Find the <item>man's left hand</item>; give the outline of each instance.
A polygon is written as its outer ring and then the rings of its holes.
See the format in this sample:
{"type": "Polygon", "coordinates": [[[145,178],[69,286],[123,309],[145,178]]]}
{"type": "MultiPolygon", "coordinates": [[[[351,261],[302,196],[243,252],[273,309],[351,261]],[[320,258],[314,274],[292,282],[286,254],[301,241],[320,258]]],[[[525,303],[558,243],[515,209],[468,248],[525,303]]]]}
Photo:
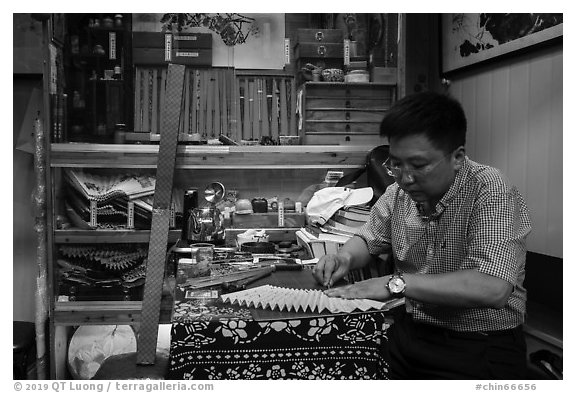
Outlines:
{"type": "Polygon", "coordinates": [[[382,301],[390,299],[391,297],[386,285],[389,279],[389,275],[384,277],[372,278],[349,285],[331,288],[324,291],[327,296],[334,297],[338,297],[346,299],[361,299],[365,298],[382,301]]]}

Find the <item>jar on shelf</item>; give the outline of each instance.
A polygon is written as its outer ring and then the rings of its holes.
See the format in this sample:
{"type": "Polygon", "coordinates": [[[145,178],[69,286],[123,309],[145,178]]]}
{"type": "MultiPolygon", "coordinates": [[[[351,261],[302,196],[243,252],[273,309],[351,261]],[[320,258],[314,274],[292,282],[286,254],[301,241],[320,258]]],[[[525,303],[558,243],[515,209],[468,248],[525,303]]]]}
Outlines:
{"type": "Polygon", "coordinates": [[[121,14],[116,14],[114,18],[114,26],[118,28],[121,28],[123,25],[123,15],[121,14]]]}
{"type": "Polygon", "coordinates": [[[105,28],[109,29],[113,28],[114,24],[114,21],[111,16],[104,16],[102,20],[102,27],[105,28]]]}
{"type": "Polygon", "coordinates": [[[209,276],[212,263],[213,259],[214,245],[207,243],[196,243],[191,245],[192,260],[196,261],[198,272],[198,276],[209,276]]]}

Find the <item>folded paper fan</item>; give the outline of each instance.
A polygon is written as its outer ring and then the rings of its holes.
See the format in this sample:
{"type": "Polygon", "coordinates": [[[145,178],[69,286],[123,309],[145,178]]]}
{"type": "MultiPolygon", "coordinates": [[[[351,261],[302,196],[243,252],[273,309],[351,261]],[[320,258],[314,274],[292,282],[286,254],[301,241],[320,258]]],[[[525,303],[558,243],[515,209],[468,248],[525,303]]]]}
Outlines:
{"type": "Polygon", "coordinates": [[[300,310],[320,313],[327,310],[331,313],[349,313],[355,310],[366,311],[373,309],[378,310],[384,308],[385,303],[380,302],[368,299],[346,299],[329,297],[319,290],[296,289],[279,287],[268,285],[252,288],[242,291],[221,295],[222,301],[243,306],[263,309],[267,308],[280,311],[296,311],[300,310]]]}

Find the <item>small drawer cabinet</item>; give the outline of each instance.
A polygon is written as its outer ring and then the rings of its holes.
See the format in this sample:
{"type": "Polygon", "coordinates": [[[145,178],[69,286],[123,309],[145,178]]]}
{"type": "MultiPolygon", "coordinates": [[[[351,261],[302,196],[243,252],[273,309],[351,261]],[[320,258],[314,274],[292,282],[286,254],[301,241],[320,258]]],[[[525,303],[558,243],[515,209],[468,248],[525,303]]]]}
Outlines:
{"type": "Polygon", "coordinates": [[[379,126],[386,112],[396,100],[396,84],[366,83],[308,82],[301,86],[298,92],[299,106],[298,123],[299,131],[303,138],[305,144],[318,145],[351,144],[355,145],[378,144],[384,143],[379,134],[379,126]]]}

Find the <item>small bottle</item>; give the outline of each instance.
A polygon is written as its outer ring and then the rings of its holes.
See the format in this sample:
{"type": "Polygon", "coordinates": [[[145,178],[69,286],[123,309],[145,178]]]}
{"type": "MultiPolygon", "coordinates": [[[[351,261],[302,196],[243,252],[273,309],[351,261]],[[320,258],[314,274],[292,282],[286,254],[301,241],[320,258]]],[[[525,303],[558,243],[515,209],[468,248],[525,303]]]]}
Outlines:
{"type": "Polygon", "coordinates": [[[123,300],[125,301],[129,301],[131,300],[129,288],[124,287],[122,290],[123,292],[123,300]]]}
{"type": "Polygon", "coordinates": [[[213,247],[209,246],[203,246],[198,248],[196,252],[196,261],[198,269],[198,276],[209,276],[212,262],[213,258],[213,247]]]}
{"type": "Polygon", "coordinates": [[[104,16],[102,20],[102,25],[104,28],[108,28],[108,29],[113,27],[114,25],[114,20],[109,16],[104,16]]]}
{"type": "Polygon", "coordinates": [[[182,230],[181,239],[189,242],[192,240],[192,236],[194,231],[194,227],[195,221],[193,215],[194,209],[198,207],[198,190],[193,188],[186,190],[184,197],[183,210],[183,225],[182,230]]]}
{"type": "Polygon", "coordinates": [[[76,286],[70,286],[69,291],[69,301],[76,301],[77,297],[76,299],[77,294],[77,290],[76,286]]]}
{"type": "Polygon", "coordinates": [[[117,65],[115,67],[114,65],[114,70],[113,79],[117,80],[121,80],[122,78],[122,73],[121,66],[117,65]]]}

